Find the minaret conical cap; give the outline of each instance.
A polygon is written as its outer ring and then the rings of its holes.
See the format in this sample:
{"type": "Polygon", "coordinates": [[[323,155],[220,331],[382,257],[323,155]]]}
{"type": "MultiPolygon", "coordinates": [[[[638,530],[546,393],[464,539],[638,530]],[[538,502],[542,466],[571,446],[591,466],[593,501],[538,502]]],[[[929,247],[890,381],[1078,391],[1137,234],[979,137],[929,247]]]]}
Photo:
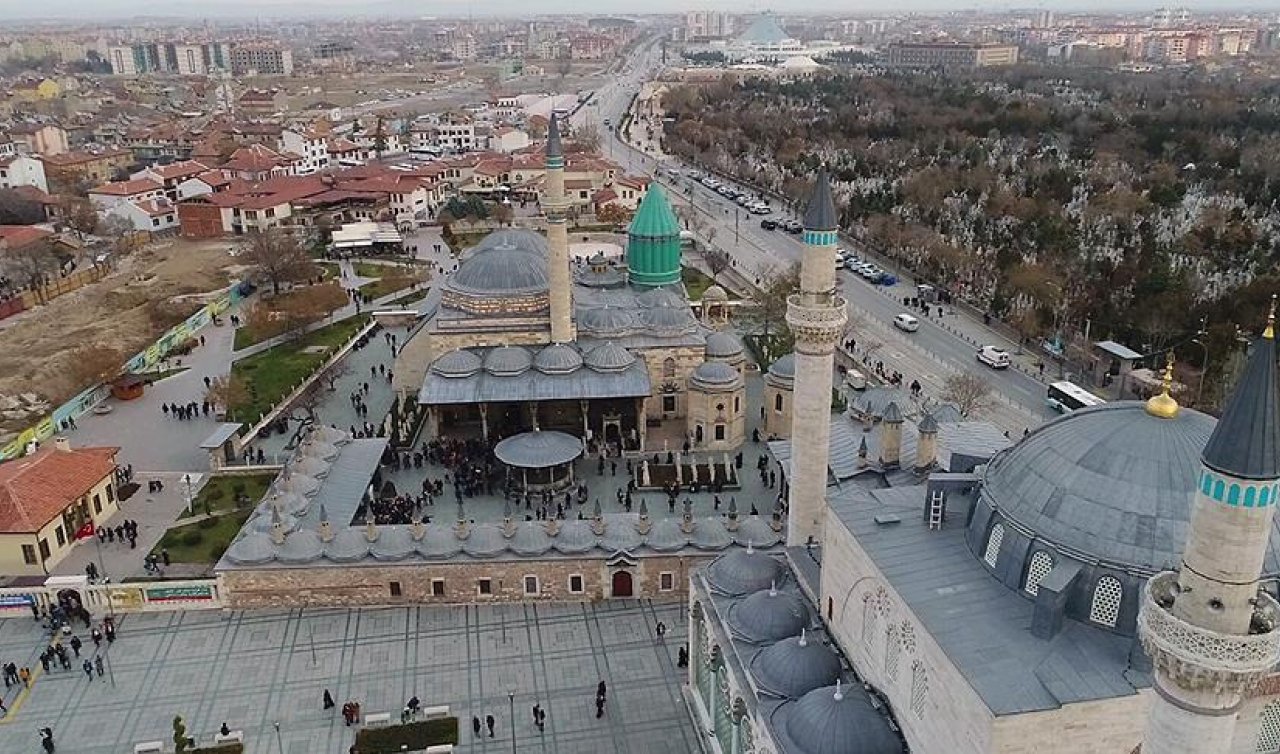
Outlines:
{"type": "Polygon", "coordinates": [[[1275,298],[1273,298],[1268,324],[1261,337],[1254,341],[1242,375],[1202,454],[1202,462],[1213,470],[1243,479],[1268,480],[1280,478],[1280,416],[1277,411],[1277,383],[1274,329],[1275,298]]]}
{"type": "Polygon", "coordinates": [[[838,219],[830,187],[828,174],[825,167],[819,169],[817,176],[814,189],[805,212],[803,225],[805,229],[819,231],[833,231],[838,229],[838,219]]]}
{"type": "Polygon", "coordinates": [[[557,115],[552,112],[548,125],[547,138],[545,152],[545,157],[563,157],[563,149],[557,115]]]}

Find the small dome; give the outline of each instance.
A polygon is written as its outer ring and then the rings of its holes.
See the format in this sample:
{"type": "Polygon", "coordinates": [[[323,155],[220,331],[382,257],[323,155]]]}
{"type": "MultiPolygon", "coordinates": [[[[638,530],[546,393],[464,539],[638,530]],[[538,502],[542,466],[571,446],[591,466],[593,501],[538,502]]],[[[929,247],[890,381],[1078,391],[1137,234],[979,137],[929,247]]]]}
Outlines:
{"type": "Polygon", "coordinates": [[[708,361],[698,366],[690,376],[690,386],[711,389],[721,389],[734,388],[740,385],[741,378],[737,370],[725,363],[708,361]]]}
{"type": "Polygon", "coordinates": [[[592,369],[599,372],[621,372],[633,365],[636,361],[636,357],[626,349],[611,342],[607,342],[594,348],[585,356],[585,364],[592,369]]]}
{"type": "Polygon", "coordinates": [[[506,540],[501,530],[497,525],[485,523],[472,527],[469,536],[462,543],[463,552],[473,557],[482,558],[493,557],[503,552],[506,548],[506,540]]]}
{"type": "Polygon", "coordinates": [[[333,540],[327,543],[325,549],[325,558],[333,562],[344,563],[362,560],[369,554],[370,544],[365,535],[363,527],[338,528],[333,540]]]}
{"type": "Polygon", "coordinates": [[[733,534],[737,544],[745,546],[752,545],[759,547],[770,547],[778,543],[781,538],[780,534],[772,529],[765,517],[756,515],[740,518],[739,527],[733,534]]]}
{"type": "Polygon", "coordinates": [[[774,713],[774,729],[782,733],[782,748],[807,754],[901,754],[904,750],[901,740],[892,732],[884,715],[873,707],[866,693],[856,686],[827,686],[810,691],[797,701],[784,703],[774,713]]]}
{"type": "Polygon", "coordinates": [[[713,284],[704,291],[702,298],[703,302],[723,302],[728,300],[728,295],[724,288],[717,284],[713,284]]]}
{"type": "Polygon", "coordinates": [[[500,346],[489,351],[484,360],[484,370],[490,374],[497,376],[514,376],[524,373],[532,366],[533,358],[527,350],[518,346],[500,346]]]}
{"type": "Polygon", "coordinates": [[[687,308],[687,303],[683,295],[671,287],[658,287],[640,294],[637,298],[641,305],[647,308],[687,308]]]}
{"type": "Polygon", "coordinates": [[[583,365],[583,358],[574,347],[564,344],[555,344],[542,348],[534,359],[534,368],[545,374],[556,375],[573,373],[583,365]]]}
{"type": "Polygon", "coordinates": [[[556,550],[564,554],[579,554],[587,552],[595,548],[598,542],[598,538],[590,527],[590,522],[583,520],[572,520],[566,521],[554,539],[554,546],[556,550]]]}
{"type": "Polygon", "coordinates": [[[678,333],[691,329],[695,322],[691,311],[682,305],[678,307],[657,307],[646,310],[642,316],[645,325],[661,333],[678,333]]]}
{"type": "Polygon", "coordinates": [[[778,382],[790,384],[794,381],[795,373],[795,357],[794,353],[788,353],[775,360],[768,368],[768,376],[778,382]]]}
{"type": "Polygon", "coordinates": [[[297,564],[314,562],[323,556],[324,550],[324,543],[320,538],[317,532],[307,529],[302,529],[291,533],[287,536],[283,545],[279,546],[276,558],[282,563],[297,564]]]}
{"type": "Polygon", "coordinates": [[[430,368],[431,372],[437,375],[448,378],[462,378],[469,377],[479,372],[482,367],[482,362],[479,356],[469,350],[459,349],[445,354],[437,358],[430,368]]]}
{"type": "Polygon", "coordinates": [[[694,547],[701,550],[722,550],[733,544],[732,536],[725,527],[721,519],[713,517],[696,519],[694,529],[690,537],[690,544],[694,547]]]}
{"type": "Polygon", "coordinates": [[[736,335],[726,331],[718,331],[706,336],[706,358],[731,358],[742,355],[744,351],[743,344],[736,335]]]}
{"type": "Polygon", "coordinates": [[[837,655],[828,647],[812,636],[802,635],[781,640],[756,654],[750,661],[751,674],[761,689],[775,696],[786,698],[799,698],[812,690],[834,684],[841,674],[841,664],[837,655]]]}
{"type": "Polygon", "coordinates": [[[656,522],[645,539],[645,544],[651,549],[661,552],[678,550],[688,546],[688,536],[681,530],[679,519],[665,518],[656,522]]]}
{"type": "Polygon", "coordinates": [[[638,329],[638,324],[632,313],[627,309],[605,305],[601,307],[588,309],[582,312],[578,319],[579,328],[586,333],[602,337],[617,337],[629,334],[638,329]]]}
{"type": "Polygon", "coordinates": [[[426,532],[423,538],[415,544],[416,551],[425,558],[431,559],[452,557],[460,552],[462,548],[462,544],[450,526],[441,524],[428,524],[426,532]]]}
{"type": "Polygon", "coordinates": [[[381,526],[379,530],[379,538],[370,544],[370,552],[376,560],[393,561],[405,559],[414,553],[416,544],[407,528],[403,526],[381,526]]]}
{"type": "Polygon", "coordinates": [[[552,543],[544,528],[544,523],[537,521],[524,521],[519,523],[515,534],[510,541],[510,550],[517,555],[528,557],[542,555],[552,548],[552,543]]]}
{"type": "Polygon", "coordinates": [[[809,625],[809,614],[802,600],[792,593],[769,589],[756,592],[730,607],[728,614],[728,624],[734,634],[749,642],[759,644],[774,642],[797,634],[809,625]]]}
{"type": "Polygon", "coordinates": [[[642,542],[641,535],[636,531],[635,524],[639,514],[624,514],[608,514],[605,533],[600,541],[600,545],[608,552],[631,551],[641,546],[642,542]]]}
{"type": "Polygon", "coordinates": [[[715,591],[730,596],[739,596],[769,588],[771,584],[780,583],[783,577],[784,569],[777,560],[763,553],[746,550],[735,550],[714,560],[706,569],[705,577],[715,591]]]}
{"type": "Polygon", "coordinates": [[[228,549],[225,554],[226,558],[234,563],[244,565],[256,565],[266,563],[275,559],[276,546],[268,534],[252,532],[239,537],[228,549]]]}

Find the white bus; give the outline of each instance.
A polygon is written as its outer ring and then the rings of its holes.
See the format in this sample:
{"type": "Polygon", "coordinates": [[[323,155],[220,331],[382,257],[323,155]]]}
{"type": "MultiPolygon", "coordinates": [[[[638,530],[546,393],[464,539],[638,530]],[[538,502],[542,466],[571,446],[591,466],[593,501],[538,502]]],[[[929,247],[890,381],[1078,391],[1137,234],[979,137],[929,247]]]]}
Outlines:
{"type": "Polygon", "coordinates": [[[1049,384],[1047,392],[1047,404],[1055,410],[1061,413],[1068,413],[1083,407],[1102,405],[1107,402],[1070,381],[1062,381],[1049,384]]]}

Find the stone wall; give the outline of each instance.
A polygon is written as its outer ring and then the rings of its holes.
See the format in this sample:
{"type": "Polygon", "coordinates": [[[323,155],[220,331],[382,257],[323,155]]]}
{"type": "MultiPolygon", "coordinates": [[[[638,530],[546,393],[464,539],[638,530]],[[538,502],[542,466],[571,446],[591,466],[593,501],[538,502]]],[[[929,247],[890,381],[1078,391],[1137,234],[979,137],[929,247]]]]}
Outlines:
{"type": "Polygon", "coordinates": [[[306,568],[260,568],[223,571],[219,576],[227,606],[234,609],[287,607],[376,606],[407,604],[478,604],[492,602],[591,602],[612,598],[614,573],[625,572],[632,576],[633,597],[672,602],[687,599],[689,570],[709,562],[713,554],[608,559],[601,557],[485,561],[464,559],[451,562],[372,565],[334,565],[306,568]],[[525,594],[525,577],[537,577],[537,593],[525,594]],[[582,592],[571,591],[571,578],[582,576],[582,592]],[[443,595],[433,595],[433,581],[443,581],[443,595]],[[489,579],[489,594],[481,593],[481,580],[489,579]],[[663,589],[663,573],[670,574],[669,589],[663,589]]]}
{"type": "Polygon", "coordinates": [[[715,452],[736,451],[745,441],[746,394],[744,386],[735,389],[719,392],[705,392],[696,388],[690,388],[687,395],[688,405],[686,428],[688,433],[696,438],[696,426],[702,425],[702,442],[694,445],[694,450],[715,452]],[[724,440],[716,440],[715,428],[718,423],[725,426],[724,440]],[[725,407],[723,412],[716,409],[719,404],[725,407]]]}
{"type": "Polygon", "coordinates": [[[682,347],[643,349],[637,354],[644,359],[650,377],[652,396],[646,405],[647,419],[663,419],[662,405],[663,385],[672,384],[676,387],[676,411],[672,418],[684,418],[687,414],[687,389],[689,377],[693,370],[703,363],[705,350],[704,346],[686,346],[682,347]],[[675,363],[674,375],[666,376],[665,363],[667,358],[673,359],[675,363]]]}
{"type": "Polygon", "coordinates": [[[771,437],[782,439],[789,439],[791,434],[793,394],[792,390],[778,387],[766,381],[763,392],[763,404],[765,421],[763,430],[766,438],[771,437]],[[779,396],[781,396],[781,409],[777,409],[779,396]]]}
{"type": "Polygon", "coordinates": [[[992,751],[1001,754],[1040,754],[1044,752],[1058,752],[1076,754],[1096,752],[1100,754],[1113,752],[1126,754],[1133,751],[1141,741],[1146,726],[1148,705],[1153,692],[1145,690],[1140,693],[1124,697],[1070,704],[1056,710],[1001,717],[996,720],[992,751]]]}

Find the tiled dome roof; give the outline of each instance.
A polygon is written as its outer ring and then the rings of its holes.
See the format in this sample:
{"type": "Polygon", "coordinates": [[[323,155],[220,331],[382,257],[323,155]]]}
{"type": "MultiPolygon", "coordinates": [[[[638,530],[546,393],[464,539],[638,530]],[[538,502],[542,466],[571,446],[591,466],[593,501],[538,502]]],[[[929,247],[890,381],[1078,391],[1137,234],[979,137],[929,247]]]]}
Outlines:
{"type": "Polygon", "coordinates": [[[579,352],[571,346],[566,344],[552,344],[539,351],[534,360],[534,368],[545,374],[569,374],[580,368],[583,364],[583,358],[579,352]]]}
{"type": "Polygon", "coordinates": [[[732,596],[739,596],[769,588],[773,584],[780,582],[784,573],[782,565],[774,558],[762,553],[749,550],[735,550],[715,559],[707,568],[705,574],[707,580],[716,591],[732,596]]]}
{"type": "Polygon", "coordinates": [[[802,600],[792,593],[769,589],[756,592],[730,607],[728,617],[729,626],[735,634],[752,643],[769,643],[796,635],[809,624],[808,612],[802,600]]]}
{"type": "Polygon", "coordinates": [[[478,244],[450,278],[447,285],[451,291],[476,297],[533,294],[547,291],[549,287],[546,261],[547,255],[545,240],[538,234],[523,230],[499,230],[489,235],[478,244]]]}
{"type": "Polygon", "coordinates": [[[816,754],[899,754],[904,750],[902,743],[891,730],[884,715],[872,707],[867,695],[858,687],[844,686],[838,695],[834,685],[810,691],[799,700],[781,705],[775,713],[775,726],[779,721],[788,750],[816,754]]]}
{"type": "Polygon", "coordinates": [[[484,360],[484,370],[490,374],[497,376],[514,376],[524,373],[532,366],[533,358],[527,350],[518,346],[500,346],[489,351],[484,360]]]}
{"type": "Polygon", "coordinates": [[[444,354],[437,358],[430,368],[431,372],[440,376],[450,378],[462,378],[469,377],[479,372],[482,367],[482,362],[479,356],[472,352],[465,349],[460,349],[444,354]]]}
{"type": "Polygon", "coordinates": [[[812,637],[802,635],[781,640],[756,654],[750,662],[751,673],[760,687],[772,695],[787,698],[798,698],[812,690],[834,684],[841,672],[841,664],[837,655],[828,647],[812,637]]]}
{"type": "Polygon", "coordinates": [[[610,341],[595,347],[585,357],[585,362],[588,367],[599,372],[622,372],[636,362],[636,357],[626,349],[610,341]]]}
{"type": "Polygon", "coordinates": [[[605,305],[583,311],[579,317],[578,324],[580,329],[585,332],[600,337],[616,337],[629,334],[640,326],[631,312],[624,308],[605,305]]]}
{"type": "Polygon", "coordinates": [[[712,388],[718,388],[722,389],[735,387],[741,383],[741,377],[737,370],[725,363],[709,361],[698,366],[690,376],[690,384],[695,387],[712,388]]]}
{"type": "Polygon", "coordinates": [[[732,333],[725,331],[712,332],[707,336],[705,353],[708,358],[731,358],[743,354],[744,350],[742,342],[732,333]]]}

